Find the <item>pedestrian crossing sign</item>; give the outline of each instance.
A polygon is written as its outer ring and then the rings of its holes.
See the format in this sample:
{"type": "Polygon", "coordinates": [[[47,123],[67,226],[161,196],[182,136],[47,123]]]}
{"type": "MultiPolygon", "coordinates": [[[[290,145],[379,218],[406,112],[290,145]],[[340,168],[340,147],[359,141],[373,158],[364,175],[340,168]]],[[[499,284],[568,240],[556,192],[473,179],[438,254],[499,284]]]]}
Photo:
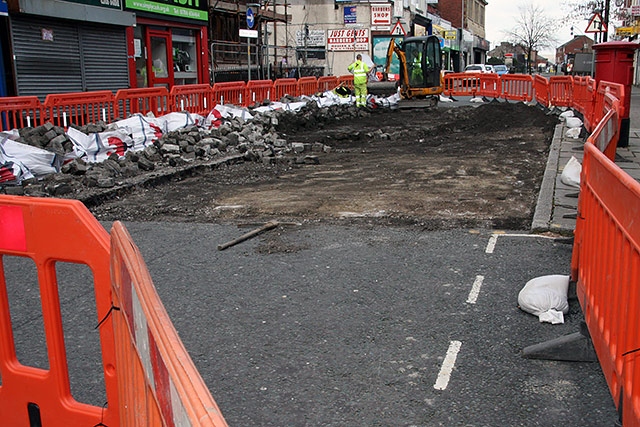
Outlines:
{"type": "Polygon", "coordinates": [[[392,35],[405,36],[406,36],[406,32],[400,21],[397,21],[393,27],[390,34],[392,35]]]}

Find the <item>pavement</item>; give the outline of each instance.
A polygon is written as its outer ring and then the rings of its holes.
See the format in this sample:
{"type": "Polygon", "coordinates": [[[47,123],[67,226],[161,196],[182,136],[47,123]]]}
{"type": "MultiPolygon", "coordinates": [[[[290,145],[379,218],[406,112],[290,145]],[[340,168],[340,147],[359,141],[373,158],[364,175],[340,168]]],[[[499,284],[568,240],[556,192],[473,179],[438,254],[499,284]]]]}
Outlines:
{"type": "MultiPolygon", "coordinates": [[[[567,128],[563,122],[556,127],[544,176],[531,228],[534,232],[543,232],[548,231],[564,235],[572,235],[575,228],[579,189],[568,185],[561,181],[562,172],[573,155],[582,164],[584,139],[573,139],[565,136],[567,128]]],[[[632,85],[632,90],[629,120],[630,124],[628,146],[622,147],[620,143],[617,148],[615,162],[619,167],[636,180],[640,182],[640,88],[632,85]]]]}

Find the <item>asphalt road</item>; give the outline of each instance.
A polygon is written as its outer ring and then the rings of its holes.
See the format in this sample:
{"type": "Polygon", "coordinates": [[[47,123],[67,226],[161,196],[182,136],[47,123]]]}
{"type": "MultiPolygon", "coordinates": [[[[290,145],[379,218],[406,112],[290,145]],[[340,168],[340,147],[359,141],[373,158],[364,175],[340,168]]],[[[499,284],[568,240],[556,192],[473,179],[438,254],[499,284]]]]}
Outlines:
{"type": "MultiPolygon", "coordinates": [[[[520,353],[525,347],[577,331],[582,318],[577,300],[570,300],[571,310],[563,326],[544,323],[517,308],[517,295],[528,280],[546,274],[569,274],[572,243],[514,233],[497,235],[485,230],[423,231],[419,229],[314,225],[280,227],[220,252],[216,247],[249,231],[229,225],[125,223],[142,252],[159,293],[185,345],[230,426],[609,426],[616,420],[614,405],[598,363],[564,362],[524,359],[520,353]]],[[[85,311],[92,302],[90,275],[74,266],[68,272],[60,271],[65,325],[69,328],[72,392],[80,400],[100,406],[104,400],[99,381],[99,361],[95,338],[95,314],[85,311]]],[[[28,310],[18,310],[25,316],[14,319],[20,360],[46,366],[37,334],[38,315],[28,310]]],[[[8,282],[32,283],[23,266],[7,263],[8,282]]],[[[28,286],[9,286],[12,300],[28,304],[28,286]]]]}

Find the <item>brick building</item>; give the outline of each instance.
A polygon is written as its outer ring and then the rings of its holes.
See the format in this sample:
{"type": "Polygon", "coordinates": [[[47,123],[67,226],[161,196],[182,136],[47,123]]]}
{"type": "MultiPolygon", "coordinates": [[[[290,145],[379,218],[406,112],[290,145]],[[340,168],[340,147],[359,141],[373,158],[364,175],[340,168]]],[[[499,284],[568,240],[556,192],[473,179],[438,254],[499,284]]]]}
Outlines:
{"type": "Polygon", "coordinates": [[[594,41],[585,35],[576,35],[573,39],[556,48],[555,60],[556,64],[567,63],[570,59],[574,58],[576,53],[591,53],[594,41]]]}

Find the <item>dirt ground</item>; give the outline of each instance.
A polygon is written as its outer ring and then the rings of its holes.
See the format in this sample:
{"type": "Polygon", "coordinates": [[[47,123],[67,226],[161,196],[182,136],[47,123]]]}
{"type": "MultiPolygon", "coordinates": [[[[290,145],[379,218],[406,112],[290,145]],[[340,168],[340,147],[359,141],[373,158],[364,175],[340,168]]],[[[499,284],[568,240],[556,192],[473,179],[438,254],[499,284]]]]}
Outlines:
{"type": "Polygon", "coordinates": [[[522,104],[493,102],[477,106],[440,106],[434,109],[376,109],[355,120],[311,119],[292,115],[278,124],[279,130],[289,142],[313,143],[320,142],[332,148],[327,152],[314,152],[307,163],[283,162],[273,165],[246,162],[226,166],[185,178],[177,178],[156,187],[140,187],[129,194],[89,207],[98,220],[261,223],[270,220],[301,222],[322,221],[326,222],[421,226],[426,229],[442,229],[476,227],[522,230],[530,227],[557,117],[546,114],[538,108],[522,104]]]}

